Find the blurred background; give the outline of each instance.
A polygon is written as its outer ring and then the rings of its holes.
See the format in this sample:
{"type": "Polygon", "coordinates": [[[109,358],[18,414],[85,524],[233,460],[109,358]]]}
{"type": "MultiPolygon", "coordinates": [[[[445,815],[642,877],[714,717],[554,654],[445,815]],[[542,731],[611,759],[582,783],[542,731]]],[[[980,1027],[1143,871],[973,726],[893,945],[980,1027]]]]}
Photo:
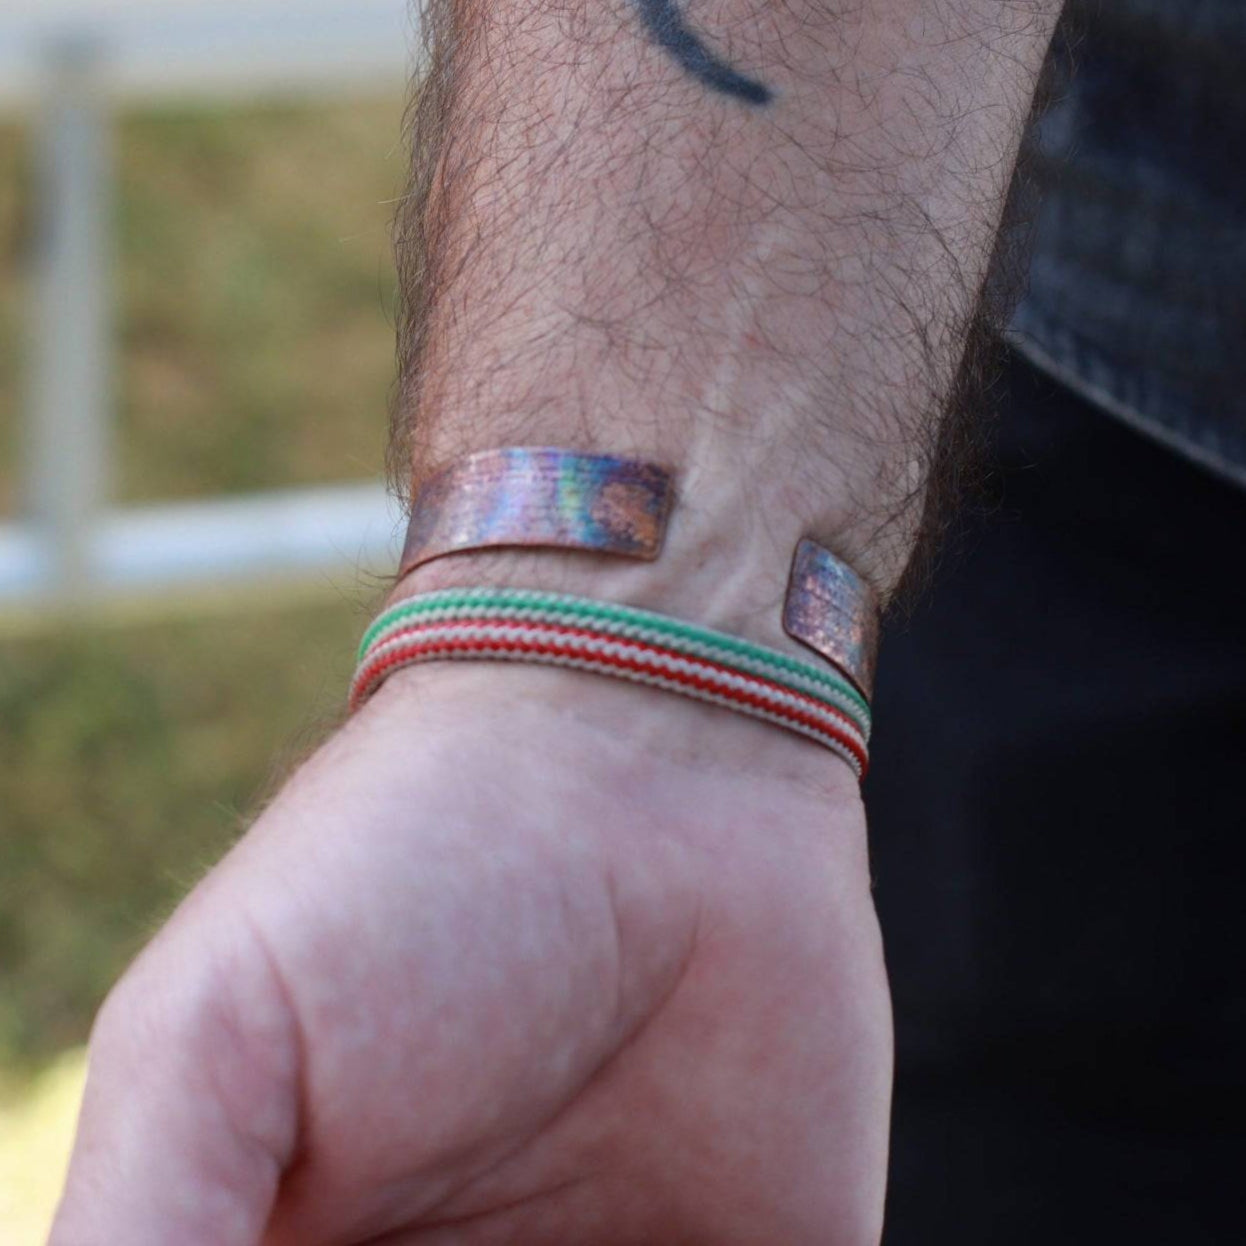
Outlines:
{"type": "Polygon", "coordinates": [[[340,710],[356,642],[395,557],[399,519],[382,486],[388,399],[393,376],[393,279],[387,228],[406,173],[400,126],[416,36],[402,0],[0,0],[0,1243],[41,1243],[64,1168],[82,1077],[82,1050],[93,1013],[112,981],[180,896],[234,839],[261,798],[340,710]]]}

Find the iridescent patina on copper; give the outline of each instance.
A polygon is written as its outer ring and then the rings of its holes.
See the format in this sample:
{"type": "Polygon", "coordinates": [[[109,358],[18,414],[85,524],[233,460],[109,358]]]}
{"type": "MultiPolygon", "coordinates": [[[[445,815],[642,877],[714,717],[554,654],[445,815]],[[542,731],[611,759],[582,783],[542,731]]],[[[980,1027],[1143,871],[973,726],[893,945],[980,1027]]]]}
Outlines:
{"type": "Polygon", "coordinates": [[[508,447],[472,453],[438,471],[417,491],[402,558],[400,576],[428,561],[454,552],[501,546],[548,547],[583,550],[653,560],[661,550],[673,494],[671,473],[653,464],[611,456],[584,454],[549,447],[508,447]]]}
{"type": "Polygon", "coordinates": [[[785,632],[827,659],[854,683],[867,698],[872,694],[878,649],[880,613],[876,593],[851,567],[814,541],[804,537],[795,551],[784,607],[783,622],[785,632]]]}

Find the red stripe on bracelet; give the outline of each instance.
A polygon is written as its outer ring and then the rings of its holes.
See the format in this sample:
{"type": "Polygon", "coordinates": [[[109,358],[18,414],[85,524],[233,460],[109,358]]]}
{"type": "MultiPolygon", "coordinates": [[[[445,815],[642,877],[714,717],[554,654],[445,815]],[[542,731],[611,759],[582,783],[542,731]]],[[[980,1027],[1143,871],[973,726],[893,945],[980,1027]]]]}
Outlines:
{"type": "MultiPolygon", "coordinates": [[[[708,657],[690,654],[630,637],[616,635],[568,625],[492,616],[473,617],[469,620],[453,619],[408,625],[388,631],[378,640],[377,644],[388,644],[400,638],[415,637],[431,631],[441,631],[456,627],[469,628],[482,626],[511,630],[532,629],[583,639],[625,646],[637,652],[659,655],[697,664],[723,674],[747,680],[803,702],[839,719],[855,730],[860,731],[860,726],[847,711],[765,676],[726,665],[708,657]]],[[[589,655],[595,661],[597,655],[589,655]]]]}
{"type": "MultiPolygon", "coordinates": [[[[604,666],[657,677],[668,682],[713,693],[726,700],[733,700],[796,724],[834,741],[853,757],[863,778],[868,766],[868,758],[854,739],[808,714],[769,702],[764,698],[691,674],[667,670],[655,665],[611,655],[588,653],[574,647],[538,642],[452,639],[433,643],[411,642],[374,661],[364,660],[352,688],[352,710],[362,703],[379,677],[391,668],[408,664],[420,657],[461,654],[488,656],[490,652],[571,658],[590,666],[604,666]]],[[[676,652],[649,647],[651,652],[687,661],[687,656],[676,652]]],[[[590,638],[616,642],[620,638],[588,632],[590,638]]]]}

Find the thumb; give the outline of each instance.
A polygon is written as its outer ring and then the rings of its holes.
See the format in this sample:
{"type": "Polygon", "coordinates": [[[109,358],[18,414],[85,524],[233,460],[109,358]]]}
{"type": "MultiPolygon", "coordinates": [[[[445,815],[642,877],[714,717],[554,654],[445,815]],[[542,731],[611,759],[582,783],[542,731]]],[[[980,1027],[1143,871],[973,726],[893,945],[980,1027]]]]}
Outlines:
{"type": "Polygon", "coordinates": [[[259,943],[232,912],[225,939],[211,937],[211,918],[159,937],[113,991],[96,1020],[88,1053],[88,1077],[69,1173],[47,1246],[256,1246],[261,1240],[280,1178],[293,1153],[297,1131],[299,1063],[297,1028],[276,974],[259,943]]]}

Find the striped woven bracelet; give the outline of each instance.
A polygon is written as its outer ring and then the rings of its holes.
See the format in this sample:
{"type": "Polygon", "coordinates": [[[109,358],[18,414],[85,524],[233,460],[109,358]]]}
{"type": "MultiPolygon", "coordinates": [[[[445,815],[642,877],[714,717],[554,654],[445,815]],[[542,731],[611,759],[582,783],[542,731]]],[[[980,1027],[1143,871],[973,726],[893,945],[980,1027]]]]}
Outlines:
{"type": "Polygon", "coordinates": [[[350,709],[356,711],[395,669],[434,660],[492,660],[534,662],[596,672],[671,691],[778,725],[822,744],[845,760],[862,779],[868,766],[869,704],[851,682],[831,670],[728,634],[649,611],[586,598],[527,590],[479,588],[437,591],[414,596],[384,611],[364,635],[350,692],[350,709]]]}

